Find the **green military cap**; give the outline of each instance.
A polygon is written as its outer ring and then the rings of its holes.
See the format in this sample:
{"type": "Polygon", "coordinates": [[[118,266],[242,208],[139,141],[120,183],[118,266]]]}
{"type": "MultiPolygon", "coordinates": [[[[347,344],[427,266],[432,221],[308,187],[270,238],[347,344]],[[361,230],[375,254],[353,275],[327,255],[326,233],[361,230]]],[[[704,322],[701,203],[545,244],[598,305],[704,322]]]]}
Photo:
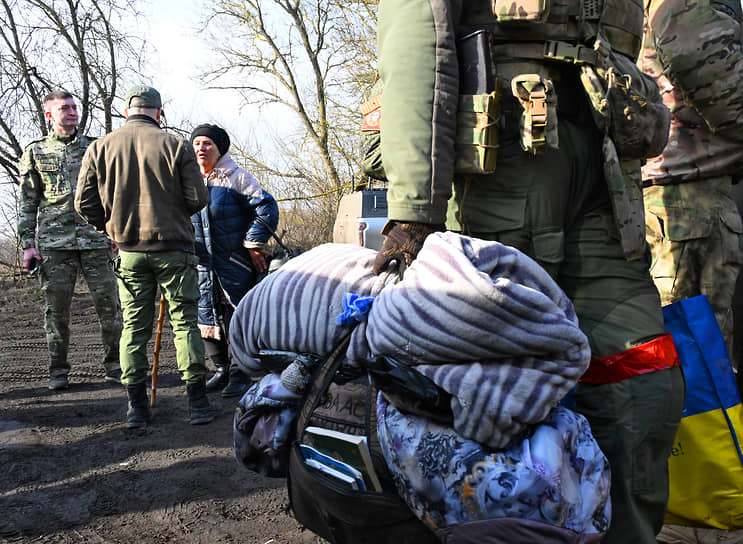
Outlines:
{"type": "Polygon", "coordinates": [[[132,107],[155,108],[162,108],[161,96],[157,90],[150,86],[142,85],[136,85],[129,90],[126,95],[125,102],[127,108],[132,107]]]}

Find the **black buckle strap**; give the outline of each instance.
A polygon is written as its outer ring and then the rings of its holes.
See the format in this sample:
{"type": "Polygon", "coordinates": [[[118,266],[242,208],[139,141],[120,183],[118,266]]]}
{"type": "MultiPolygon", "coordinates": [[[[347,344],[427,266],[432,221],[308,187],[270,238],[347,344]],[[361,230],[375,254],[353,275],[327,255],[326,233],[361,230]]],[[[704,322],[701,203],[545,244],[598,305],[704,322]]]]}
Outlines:
{"type": "Polygon", "coordinates": [[[598,51],[586,46],[551,40],[543,42],[532,42],[497,44],[493,46],[492,52],[495,59],[506,58],[554,61],[580,65],[585,64],[595,65],[599,57],[598,51]]]}

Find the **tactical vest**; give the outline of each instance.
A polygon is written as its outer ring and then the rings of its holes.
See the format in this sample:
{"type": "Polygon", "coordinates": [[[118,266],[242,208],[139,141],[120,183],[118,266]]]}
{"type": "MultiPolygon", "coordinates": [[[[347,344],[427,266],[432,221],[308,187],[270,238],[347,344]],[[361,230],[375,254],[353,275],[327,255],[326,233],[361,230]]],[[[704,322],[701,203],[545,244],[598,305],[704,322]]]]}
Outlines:
{"type": "Polygon", "coordinates": [[[518,44],[521,55],[508,52],[505,56],[562,60],[576,59],[591,63],[590,52],[599,33],[610,43],[613,49],[635,59],[640,51],[643,30],[644,8],[641,0],[504,0],[474,1],[463,2],[459,36],[475,29],[486,29],[497,44],[518,44]],[[531,42],[543,45],[542,53],[538,56],[528,47],[522,47],[531,42]],[[580,55],[588,55],[584,60],[580,55]]]}

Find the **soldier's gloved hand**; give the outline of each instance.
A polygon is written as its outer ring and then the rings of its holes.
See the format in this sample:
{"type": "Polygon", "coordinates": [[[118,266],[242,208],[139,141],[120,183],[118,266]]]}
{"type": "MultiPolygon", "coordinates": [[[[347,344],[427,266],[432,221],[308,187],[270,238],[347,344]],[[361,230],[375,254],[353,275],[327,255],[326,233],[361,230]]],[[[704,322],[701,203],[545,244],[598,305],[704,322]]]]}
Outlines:
{"type": "Polygon", "coordinates": [[[389,221],[384,227],[382,232],[386,237],[383,245],[376,257],[373,266],[373,274],[378,275],[384,271],[392,259],[408,265],[415,259],[422,246],[425,239],[431,233],[444,230],[444,226],[424,223],[395,221],[389,221]]]}
{"type": "Polygon", "coordinates": [[[30,271],[32,268],[32,264],[34,260],[41,261],[41,255],[35,247],[31,247],[33,248],[24,249],[23,258],[23,264],[26,271],[30,271]]]}

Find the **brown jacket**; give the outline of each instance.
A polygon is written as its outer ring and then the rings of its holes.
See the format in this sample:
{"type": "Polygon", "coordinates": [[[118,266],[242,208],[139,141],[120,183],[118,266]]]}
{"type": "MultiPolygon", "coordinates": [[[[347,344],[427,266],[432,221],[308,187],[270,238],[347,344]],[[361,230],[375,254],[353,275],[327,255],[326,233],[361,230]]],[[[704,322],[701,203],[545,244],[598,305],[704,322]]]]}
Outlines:
{"type": "Polygon", "coordinates": [[[163,131],[153,119],[145,115],[132,115],[121,128],[94,142],[85,153],[78,180],[74,209],[98,230],[106,232],[124,251],[152,251],[183,250],[193,252],[194,234],[190,216],[208,204],[208,192],[201,175],[192,146],[182,139],[163,131]]]}

